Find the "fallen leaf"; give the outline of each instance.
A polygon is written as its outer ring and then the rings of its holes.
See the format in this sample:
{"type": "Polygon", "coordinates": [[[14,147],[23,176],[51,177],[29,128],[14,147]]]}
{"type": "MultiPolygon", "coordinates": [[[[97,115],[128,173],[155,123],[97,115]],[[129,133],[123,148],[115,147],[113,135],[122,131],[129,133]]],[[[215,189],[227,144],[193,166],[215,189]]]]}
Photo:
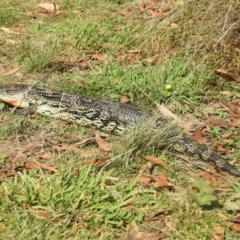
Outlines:
{"type": "Polygon", "coordinates": [[[31,11],[27,11],[26,14],[27,17],[29,17],[33,16],[33,12],[31,11]]]}
{"type": "Polygon", "coordinates": [[[145,184],[152,182],[153,181],[152,177],[146,176],[142,176],[138,178],[137,182],[140,183],[147,183],[145,184]]]}
{"type": "Polygon", "coordinates": [[[218,145],[217,148],[217,152],[222,153],[226,153],[228,150],[222,146],[220,145],[218,145]]]}
{"type": "Polygon", "coordinates": [[[94,54],[93,56],[92,54],[92,59],[98,60],[99,61],[103,61],[105,58],[105,54],[94,54]]]}
{"type": "Polygon", "coordinates": [[[34,216],[43,217],[41,218],[49,219],[51,218],[51,214],[49,212],[42,210],[40,210],[28,209],[27,212],[34,216]]]}
{"type": "Polygon", "coordinates": [[[154,179],[156,183],[152,184],[156,187],[164,187],[168,186],[166,187],[170,186],[166,177],[164,174],[160,174],[159,176],[155,177],[154,178],[154,179]]]}
{"type": "Polygon", "coordinates": [[[203,177],[203,179],[210,182],[213,187],[217,187],[218,185],[217,180],[215,176],[205,171],[203,177]]]}
{"type": "Polygon", "coordinates": [[[43,153],[37,154],[39,158],[43,159],[48,160],[52,159],[52,153],[50,152],[46,152],[48,153],[43,153]]]}
{"type": "Polygon", "coordinates": [[[202,131],[200,130],[196,130],[193,136],[192,137],[193,139],[198,141],[200,139],[203,137],[202,131]]]}
{"type": "Polygon", "coordinates": [[[235,121],[231,121],[230,123],[229,121],[229,125],[233,127],[239,127],[239,124],[235,121]]]}
{"type": "Polygon", "coordinates": [[[120,102],[123,103],[129,103],[132,101],[126,96],[122,96],[120,102]]]}
{"type": "Polygon", "coordinates": [[[32,162],[28,162],[26,163],[25,164],[25,168],[28,169],[39,169],[40,166],[43,170],[47,170],[55,173],[59,171],[54,167],[41,163],[37,163],[37,164],[32,162]]]}
{"type": "Polygon", "coordinates": [[[115,27],[114,30],[119,31],[123,30],[125,27],[123,25],[119,25],[115,27]]]}
{"type": "MultiPolygon", "coordinates": [[[[164,4],[161,4],[161,12],[165,12],[171,9],[171,8],[170,4],[166,3],[162,3],[164,4]]],[[[176,23],[176,25],[177,25],[177,24],[176,23]]]]}
{"type": "Polygon", "coordinates": [[[164,61],[165,60],[161,57],[158,57],[156,63],[157,64],[159,65],[163,63],[164,61]]]}
{"type": "Polygon", "coordinates": [[[218,212],[217,215],[222,219],[225,221],[228,221],[229,219],[229,217],[228,217],[222,213],[220,212],[218,212]]]}
{"type": "Polygon", "coordinates": [[[226,128],[228,128],[228,123],[223,120],[219,118],[209,118],[208,120],[210,124],[212,124],[214,126],[220,126],[226,128]]]}
{"type": "Polygon", "coordinates": [[[129,55],[127,59],[133,64],[136,64],[137,62],[137,58],[135,56],[131,55],[130,56],[129,55]]]}
{"type": "Polygon", "coordinates": [[[127,53],[136,54],[141,53],[143,51],[139,49],[131,49],[127,51],[129,52],[127,53]]]}
{"type": "Polygon", "coordinates": [[[226,104],[229,109],[233,111],[233,112],[239,116],[240,116],[240,111],[238,107],[229,101],[230,102],[226,102],[228,103],[226,104]]]}
{"type": "Polygon", "coordinates": [[[105,165],[108,161],[108,159],[104,158],[98,158],[100,159],[91,160],[87,161],[87,164],[97,166],[97,167],[105,165]]]}
{"type": "Polygon", "coordinates": [[[18,70],[22,67],[16,67],[12,69],[5,73],[4,76],[9,76],[14,74],[18,71],[20,71],[18,70]]]}
{"type": "Polygon", "coordinates": [[[8,171],[4,171],[4,172],[0,174],[0,179],[3,178],[7,178],[16,174],[17,171],[13,170],[6,170],[8,171]]]}
{"type": "Polygon", "coordinates": [[[149,0],[150,6],[153,7],[158,5],[160,3],[156,0],[149,0]]]}
{"type": "Polygon", "coordinates": [[[60,8],[60,6],[56,4],[52,3],[47,3],[47,2],[45,3],[41,3],[37,5],[38,7],[45,10],[49,13],[52,13],[56,10],[54,9],[59,10],[60,8]]]}
{"type": "Polygon", "coordinates": [[[11,45],[15,45],[19,42],[18,41],[10,39],[6,39],[6,43],[11,45]]]}
{"type": "Polygon", "coordinates": [[[146,6],[145,3],[142,2],[139,6],[140,10],[143,11],[144,11],[146,6]]]}
{"type": "Polygon", "coordinates": [[[229,226],[231,230],[236,232],[240,232],[240,223],[229,223],[229,226]]]}
{"type": "Polygon", "coordinates": [[[231,73],[227,72],[227,70],[223,69],[217,69],[216,72],[217,75],[228,79],[234,81],[240,81],[240,79],[238,77],[231,73]]]}
{"type": "Polygon", "coordinates": [[[198,174],[190,170],[187,171],[187,172],[189,176],[193,177],[194,178],[198,176],[198,174]]]}
{"type": "Polygon", "coordinates": [[[240,48],[235,47],[234,50],[240,53],[240,48]]]}
{"type": "Polygon", "coordinates": [[[8,28],[2,27],[1,26],[1,30],[6,33],[12,35],[20,35],[20,33],[18,32],[16,32],[8,28]]]}
{"type": "Polygon", "coordinates": [[[155,240],[164,239],[166,236],[166,234],[161,232],[157,233],[141,233],[141,236],[133,239],[137,240],[155,240]]]}
{"type": "Polygon", "coordinates": [[[214,227],[213,230],[213,234],[211,240],[223,240],[225,239],[224,234],[225,233],[224,228],[223,226],[216,226],[218,227],[214,227]]]}
{"type": "Polygon", "coordinates": [[[78,146],[83,146],[90,143],[94,142],[96,138],[95,137],[91,137],[86,139],[85,139],[79,142],[77,142],[73,145],[78,146]]]}
{"type": "Polygon", "coordinates": [[[126,9],[122,11],[121,14],[125,16],[127,18],[129,18],[131,14],[130,10],[128,9],[126,9]]]}
{"type": "Polygon", "coordinates": [[[125,207],[125,208],[127,211],[131,211],[133,208],[133,203],[128,203],[125,207]]]}
{"type": "Polygon", "coordinates": [[[81,69],[89,69],[90,67],[87,61],[83,60],[82,60],[78,63],[78,67],[81,69]]]}
{"type": "Polygon", "coordinates": [[[238,98],[234,98],[232,101],[232,103],[236,104],[236,105],[240,106],[240,99],[238,98]]]}
{"type": "Polygon", "coordinates": [[[149,11],[150,15],[150,16],[159,18],[164,17],[158,12],[154,11],[150,9],[149,11]]]}
{"type": "Polygon", "coordinates": [[[160,112],[166,117],[170,117],[174,119],[174,122],[176,122],[180,123],[180,121],[178,117],[176,116],[178,115],[176,115],[165,107],[164,104],[157,104],[157,106],[160,112]]]}
{"type": "Polygon", "coordinates": [[[152,156],[142,156],[142,158],[146,160],[160,165],[164,167],[167,167],[167,163],[156,157],[152,156]]]}
{"type": "Polygon", "coordinates": [[[99,135],[96,131],[95,135],[96,137],[96,141],[98,145],[102,150],[107,152],[111,151],[111,146],[99,135]]]}
{"type": "Polygon", "coordinates": [[[179,28],[178,24],[174,23],[171,23],[170,25],[170,29],[175,29],[179,28]]]}

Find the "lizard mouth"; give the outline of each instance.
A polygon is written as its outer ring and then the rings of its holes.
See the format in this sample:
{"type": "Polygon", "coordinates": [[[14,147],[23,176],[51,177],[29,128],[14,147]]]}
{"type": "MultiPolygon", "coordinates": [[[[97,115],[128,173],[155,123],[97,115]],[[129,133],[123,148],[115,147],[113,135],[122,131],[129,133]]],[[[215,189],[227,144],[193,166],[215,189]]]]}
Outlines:
{"type": "Polygon", "coordinates": [[[21,108],[26,108],[28,107],[28,103],[25,102],[21,99],[17,99],[5,98],[1,98],[0,100],[1,100],[10,105],[21,108]]]}

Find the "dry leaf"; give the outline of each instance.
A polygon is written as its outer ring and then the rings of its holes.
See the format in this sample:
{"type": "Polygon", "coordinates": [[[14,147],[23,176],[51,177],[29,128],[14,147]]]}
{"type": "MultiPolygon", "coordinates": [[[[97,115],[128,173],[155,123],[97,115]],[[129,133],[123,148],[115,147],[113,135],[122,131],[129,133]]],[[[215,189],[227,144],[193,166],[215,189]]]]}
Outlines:
{"type": "Polygon", "coordinates": [[[229,226],[231,230],[236,232],[240,232],[240,223],[230,223],[229,226]]]}
{"type": "Polygon", "coordinates": [[[161,232],[157,233],[141,233],[141,236],[133,239],[137,240],[155,240],[164,239],[166,236],[166,234],[161,232]]]}
{"type": "Polygon", "coordinates": [[[4,76],[9,76],[14,74],[18,71],[20,71],[18,70],[22,67],[16,67],[12,69],[5,73],[4,76]]]}
{"type": "Polygon", "coordinates": [[[1,26],[1,30],[6,33],[8,34],[15,35],[20,35],[20,33],[18,32],[16,32],[8,28],[2,27],[1,26]]]}
{"type": "Polygon", "coordinates": [[[49,212],[42,210],[38,210],[31,209],[27,210],[27,212],[34,216],[38,216],[46,219],[50,219],[51,218],[51,214],[49,212]]]}
{"type": "Polygon", "coordinates": [[[111,151],[111,146],[100,136],[97,132],[95,133],[96,137],[96,141],[98,145],[102,150],[107,152],[111,151]]]}
{"type": "Polygon", "coordinates": [[[152,156],[142,156],[142,158],[146,160],[160,165],[164,167],[167,167],[167,163],[156,157],[152,156]]]}
{"type": "Polygon", "coordinates": [[[230,123],[229,121],[229,125],[233,127],[239,127],[239,124],[235,121],[231,121],[230,123]]]}
{"type": "Polygon", "coordinates": [[[238,213],[234,218],[234,220],[233,218],[229,224],[228,224],[231,230],[235,231],[236,232],[240,232],[240,214],[238,213]]]}
{"type": "Polygon", "coordinates": [[[149,12],[152,17],[162,18],[161,17],[163,16],[158,12],[154,11],[150,9],[149,12]]]}
{"type": "Polygon", "coordinates": [[[94,54],[93,56],[92,54],[92,59],[98,60],[99,61],[103,61],[105,58],[105,54],[94,54]]]}
{"type": "Polygon", "coordinates": [[[41,3],[37,5],[38,7],[45,10],[49,13],[52,13],[56,10],[54,9],[59,10],[60,8],[60,6],[56,4],[52,3],[41,3]]]}
{"type": "Polygon", "coordinates": [[[227,70],[223,69],[217,69],[216,72],[216,74],[220,76],[228,79],[234,81],[240,81],[240,79],[238,77],[231,73],[227,72],[227,70]]]}
{"type": "Polygon", "coordinates": [[[145,7],[146,7],[145,3],[142,2],[139,6],[140,10],[143,11],[144,11],[145,7]]]}
{"type": "Polygon", "coordinates": [[[99,159],[91,160],[87,161],[87,164],[97,166],[97,167],[105,165],[107,163],[108,159],[104,158],[97,158],[99,159]]]}
{"type": "Polygon", "coordinates": [[[226,153],[228,150],[222,146],[220,145],[218,145],[217,148],[217,152],[222,153],[226,153]]]}
{"type": "Polygon", "coordinates": [[[126,18],[130,18],[128,17],[132,14],[131,13],[129,9],[126,9],[122,11],[121,14],[125,16],[126,18]]]}
{"type": "Polygon", "coordinates": [[[156,183],[154,183],[154,186],[157,187],[162,187],[169,186],[168,180],[167,179],[165,175],[164,174],[160,174],[158,177],[154,177],[154,181],[155,179],[156,183]]]}
{"type": "Polygon", "coordinates": [[[17,171],[13,170],[8,170],[0,174],[0,179],[3,178],[7,178],[16,174],[17,171]]]}
{"type": "Polygon", "coordinates": [[[219,118],[209,118],[208,120],[211,125],[216,126],[220,126],[226,128],[228,128],[228,123],[223,120],[219,118]]]}
{"type": "Polygon", "coordinates": [[[171,23],[170,25],[170,29],[175,29],[179,28],[178,24],[174,23],[171,23]]]}
{"type": "Polygon", "coordinates": [[[28,162],[25,164],[25,168],[28,169],[38,169],[40,166],[43,170],[47,170],[55,173],[59,171],[54,167],[41,163],[36,164],[32,162],[28,162]]]}
{"type": "Polygon", "coordinates": [[[26,14],[27,17],[32,17],[33,16],[33,12],[31,11],[27,11],[26,14]]]}
{"type": "Polygon", "coordinates": [[[143,51],[139,49],[131,49],[127,51],[129,52],[128,53],[134,54],[141,53],[143,51]]]}
{"type": "Polygon", "coordinates": [[[213,187],[217,187],[218,185],[217,180],[215,176],[205,171],[203,177],[203,179],[210,182],[213,187]]]}
{"type": "Polygon", "coordinates": [[[193,139],[198,141],[200,139],[203,137],[202,131],[200,130],[196,130],[193,136],[192,137],[193,139]]]}
{"type": "Polygon", "coordinates": [[[149,0],[150,6],[153,7],[158,5],[159,4],[158,0],[149,0]]]}
{"type": "Polygon", "coordinates": [[[152,182],[153,181],[152,177],[146,176],[142,176],[138,178],[137,182],[140,183],[147,183],[145,184],[152,182]]]}
{"type": "Polygon", "coordinates": [[[229,217],[228,217],[222,213],[220,212],[218,212],[217,215],[222,219],[225,221],[228,221],[229,219],[229,217]]]}
{"type": "Polygon", "coordinates": [[[43,153],[39,154],[37,154],[39,158],[43,159],[48,160],[52,159],[52,153],[50,152],[45,153],[41,154],[43,153]]]}
{"type": "Polygon", "coordinates": [[[19,42],[18,41],[10,39],[6,39],[6,43],[11,45],[15,45],[19,42]]]}
{"type": "Polygon", "coordinates": [[[176,115],[165,107],[164,104],[157,104],[157,106],[160,112],[166,117],[170,117],[174,119],[174,122],[176,122],[180,123],[180,121],[178,117],[176,116],[178,115],[176,115]]]}
{"type": "Polygon", "coordinates": [[[229,101],[230,102],[226,102],[228,103],[226,104],[228,108],[234,112],[236,114],[240,116],[240,111],[237,106],[232,103],[229,101]]]}
{"type": "Polygon", "coordinates": [[[240,53],[240,48],[235,47],[234,50],[240,53]]]}
{"type": "Polygon", "coordinates": [[[126,96],[122,96],[120,102],[123,103],[129,103],[132,101],[126,96]]]}
{"type": "Polygon", "coordinates": [[[73,145],[79,146],[81,146],[94,142],[95,141],[95,137],[90,137],[92,138],[88,138],[83,140],[79,142],[77,142],[73,145]]]}
{"type": "Polygon", "coordinates": [[[87,61],[83,60],[82,60],[78,63],[78,67],[81,69],[89,69],[90,68],[87,61]]]}
{"type": "Polygon", "coordinates": [[[224,228],[223,226],[218,226],[213,229],[213,234],[211,240],[223,240],[225,239],[224,234],[225,233],[224,228]]]}
{"type": "Polygon", "coordinates": [[[170,4],[166,3],[162,3],[164,4],[161,4],[161,12],[165,12],[171,9],[171,8],[170,4]]]}

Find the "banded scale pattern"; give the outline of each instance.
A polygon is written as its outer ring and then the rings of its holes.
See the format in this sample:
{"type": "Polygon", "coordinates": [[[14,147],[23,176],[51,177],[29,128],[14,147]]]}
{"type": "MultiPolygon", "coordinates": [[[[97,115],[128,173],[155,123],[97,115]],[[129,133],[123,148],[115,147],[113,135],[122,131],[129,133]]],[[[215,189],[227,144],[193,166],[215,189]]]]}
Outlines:
{"type": "MultiPolygon", "coordinates": [[[[98,129],[102,131],[114,134],[121,134],[124,132],[132,129],[144,122],[152,116],[134,105],[121,103],[82,95],[77,95],[65,93],[60,91],[36,86],[31,86],[20,84],[12,84],[8,85],[0,86],[0,100],[8,103],[16,107],[24,109],[17,112],[34,112],[52,117],[74,122],[86,126],[98,129]]],[[[232,174],[240,177],[240,172],[217,153],[208,149],[207,145],[200,144],[188,136],[187,134],[181,133],[179,138],[173,143],[173,147],[178,151],[185,152],[196,156],[202,160],[212,164],[232,174]]],[[[166,126],[166,120],[159,118],[156,122],[155,126],[151,126],[151,128],[160,128],[166,126]]],[[[172,137],[179,135],[179,131],[174,129],[170,134],[172,137]]]]}

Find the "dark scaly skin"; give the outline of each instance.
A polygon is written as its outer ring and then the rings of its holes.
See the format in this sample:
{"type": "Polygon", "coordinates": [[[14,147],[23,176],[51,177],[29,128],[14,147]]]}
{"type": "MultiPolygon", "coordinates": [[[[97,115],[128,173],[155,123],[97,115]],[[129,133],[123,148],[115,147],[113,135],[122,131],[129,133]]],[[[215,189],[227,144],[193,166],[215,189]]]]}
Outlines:
{"type": "Polygon", "coordinates": [[[200,144],[186,135],[182,135],[180,139],[179,139],[174,143],[176,148],[181,150],[182,152],[186,152],[196,156],[202,160],[206,162],[211,163],[219,168],[239,177],[240,177],[240,173],[237,169],[215,152],[209,149],[206,145],[202,144],[200,144]]]}
{"type": "MultiPolygon", "coordinates": [[[[78,123],[82,125],[92,127],[107,132],[121,134],[126,131],[134,128],[148,119],[151,116],[139,108],[135,106],[128,104],[119,103],[87,96],[81,95],[68,94],[60,91],[34,86],[32,87],[20,84],[4,85],[0,87],[0,100],[4,101],[10,104],[24,108],[23,112],[36,112],[40,114],[71,121],[78,123]],[[16,103],[11,99],[19,99],[21,95],[24,95],[23,101],[16,103]]],[[[211,163],[223,170],[240,177],[240,172],[233,166],[215,152],[210,150],[206,145],[200,144],[185,134],[180,134],[180,137],[177,138],[173,145],[178,150],[195,155],[204,161],[211,163]]],[[[156,123],[155,127],[160,128],[166,126],[166,120],[159,118],[156,123]]],[[[173,130],[170,134],[172,137],[179,135],[178,131],[173,130]]]]}

